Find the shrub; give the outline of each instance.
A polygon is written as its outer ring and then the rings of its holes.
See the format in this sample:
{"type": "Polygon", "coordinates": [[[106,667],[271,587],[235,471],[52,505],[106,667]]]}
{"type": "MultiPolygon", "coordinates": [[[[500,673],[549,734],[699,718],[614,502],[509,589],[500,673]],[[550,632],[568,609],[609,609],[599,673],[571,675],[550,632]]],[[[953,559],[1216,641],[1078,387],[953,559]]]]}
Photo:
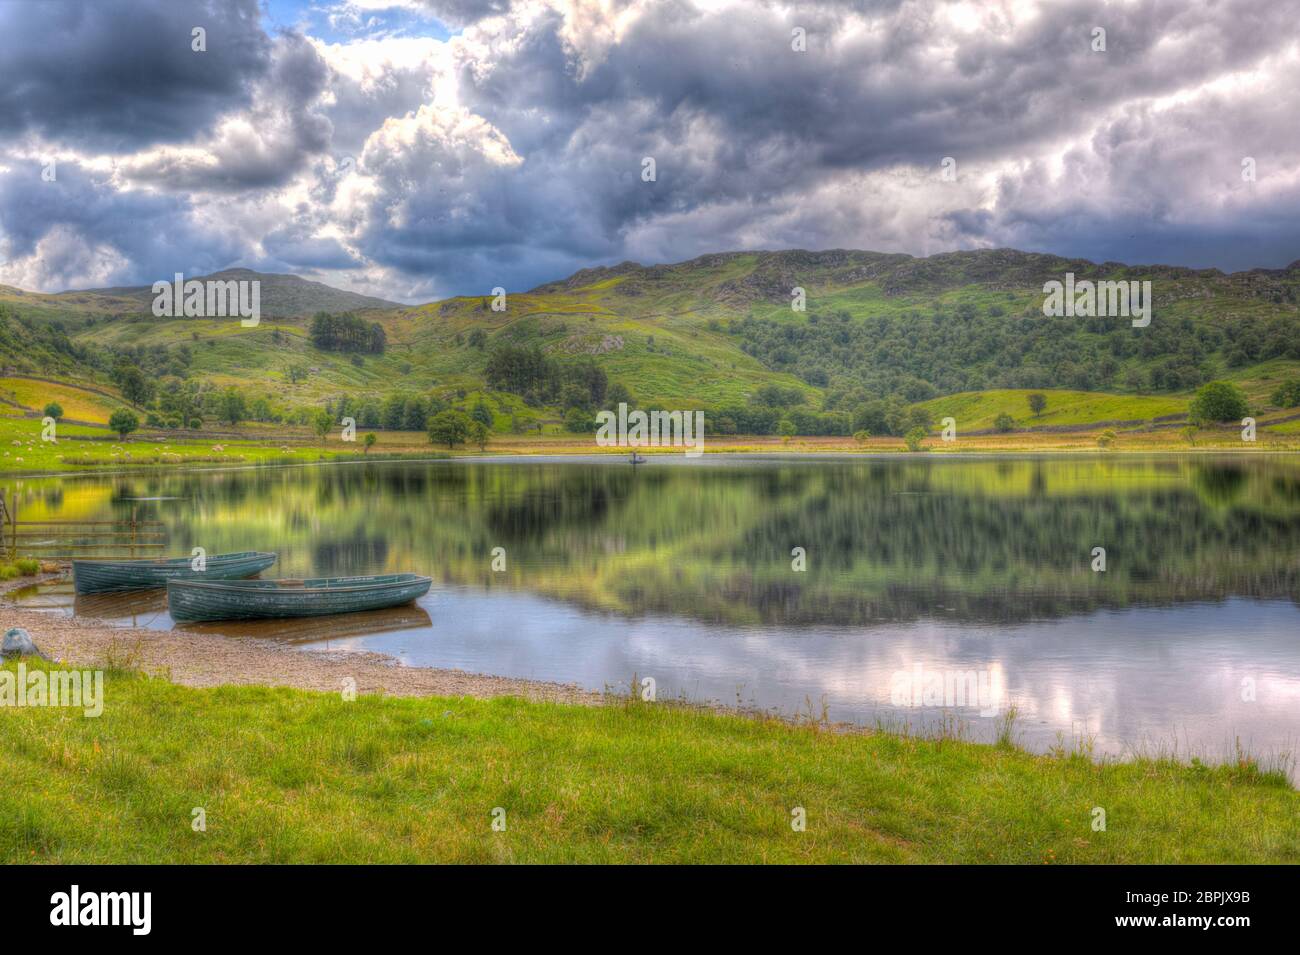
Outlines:
{"type": "Polygon", "coordinates": [[[1300,379],[1293,379],[1278,386],[1271,396],[1271,402],[1279,407],[1288,408],[1300,405],[1300,379]]]}
{"type": "Polygon", "coordinates": [[[1237,385],[1225,381],[1214,381],[1202,386],[1197,392],[1189,408],[1189,421],[1199,425],[1208,423],[1239,420],[1249,415],[1249,408],[1245,395],[1237,385]]]}
{"type": "Polygon", "coordinates": [[[1003,433],[1007,433],[1013,431],[1016,426],[1016,421],[1012,416],[1006,413],[1003,413],[998,415],[994,422],[994,426],[997,431],[1003,433]]]}
{"type": "Polygon", "coordinates": [[[56,402],[49,402],[44,409],[44,415],[53,418],[57,421],[63,416],[63,408],[56,402]]]}
{"type": "Polygon", "coordinates": [[[564,425],[566,430],[573,433],[588,433],[596,431],[596,422],[593,414],[578,407],[568,409],[564,417],[564,425]]]}
{"type": "Polygon", "coordinates": [[[859,444],[865,444],[870,439],[871,435],[869,431],[864,429],[854,432],[853,437],[854,441],[859,444]]]}
{"type": "Polygon", "coordinates": [[[21,558],[16,560],[14,565],[22,576],[35,576],[40,570],[40,562],[32,558],[21,558]]]}
{"type": "Polygon", "coordinates": [[[923,443],[928,434],[924,428],[917,426],[908,431],[904,438],[905,443],[909,452],[917,452],[924,450],[923,443]]]}

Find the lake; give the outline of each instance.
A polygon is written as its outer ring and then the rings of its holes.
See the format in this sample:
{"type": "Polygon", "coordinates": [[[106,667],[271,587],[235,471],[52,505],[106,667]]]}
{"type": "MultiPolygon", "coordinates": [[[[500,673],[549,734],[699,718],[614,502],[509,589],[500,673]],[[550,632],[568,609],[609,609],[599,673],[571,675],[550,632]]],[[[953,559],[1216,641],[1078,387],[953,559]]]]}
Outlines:
{"type": "MultiPolygon", "coordinates": [[[[269,577],[416,571],[434,576],[434,590],[417,606],[379,613],[283,623],[203,625],[233,638],[273,638],[306,648],[382,651],[408,664],[440,667],[641,692],[650,678],[658,699],[684,698],[931,732],[955,729],[974,739],[993,740],[1012,712],[1018,742],[1036,751],[1087,744],[1097,754],[1170,753],[1221,762],[1240,746],[1269,762],[1294,751],[1300,738],[1300,460],[1272,456],[864,457],[772,458],[672,455],[635,469],[619,458],[501,459],[8,480],[21,495],[22,519],[140,517],[164,522],[170,554],[265,549],[281,554],[269,577]]],[[[27,603],[153,628],[172,628],[162,594],[76,598],[67,586],[30,594],[27,603]]]]}

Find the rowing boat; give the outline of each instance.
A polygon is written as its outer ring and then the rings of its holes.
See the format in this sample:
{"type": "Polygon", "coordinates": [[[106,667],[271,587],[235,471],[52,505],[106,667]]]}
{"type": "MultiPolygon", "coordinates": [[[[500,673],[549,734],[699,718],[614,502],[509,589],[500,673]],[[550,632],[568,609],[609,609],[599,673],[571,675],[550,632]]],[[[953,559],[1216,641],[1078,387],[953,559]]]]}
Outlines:
{"type": "Polygon", "coordinates": [[[190,557],[129,560],[91,560],[81,559],[73,561],[74,584],[76,593],[83,594],[162,588],[171,580],[192,578],[214,580],[227,580],[251,577],[270,567],[277,559],[276,553],[256,552],[241,552],[201,558],[190,557]]]}
{"type": "Polygon", "coordinates": [[[317,616],[387,608],[411,602],[427,593],[431,585],[431,577],[405,573],[388,575],[294,580],[285,579],[232,581],[174,580],[167,583],[169,613],[174,620],[180,622],[317,616]]]}

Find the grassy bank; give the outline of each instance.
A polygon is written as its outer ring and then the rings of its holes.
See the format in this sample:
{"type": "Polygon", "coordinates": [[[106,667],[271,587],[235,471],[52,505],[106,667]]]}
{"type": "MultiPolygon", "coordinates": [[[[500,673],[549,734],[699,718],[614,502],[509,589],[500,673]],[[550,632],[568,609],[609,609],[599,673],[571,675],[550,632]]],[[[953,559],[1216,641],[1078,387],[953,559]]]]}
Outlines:
{"type": "Polygon", "coordinates": [[[198,690],[121,672],[107,674],[103,716],[49,708],[0,708],[0,862],[268,862],[491,861],[702,862],[1300,862],[1300,796],[1280,779],[1247,766],[1212,769],[1151,762],[1098,766],[1079,756],[1033,757],[1013,748],[837,732],[646,703],[591,707],[496,700],[359,698],[251,687],[198,690]],[[791,810],[806,810],[807,831],[792,831],[791,810]],[[1092,831],[1095,806],[1106,810],[1106,832],[1092,831]],[[492,812],[505,809],[506,832],[492,831],[492,812]],[[192,830],[194,808],[205,810],[206,832],[192,830]]]}

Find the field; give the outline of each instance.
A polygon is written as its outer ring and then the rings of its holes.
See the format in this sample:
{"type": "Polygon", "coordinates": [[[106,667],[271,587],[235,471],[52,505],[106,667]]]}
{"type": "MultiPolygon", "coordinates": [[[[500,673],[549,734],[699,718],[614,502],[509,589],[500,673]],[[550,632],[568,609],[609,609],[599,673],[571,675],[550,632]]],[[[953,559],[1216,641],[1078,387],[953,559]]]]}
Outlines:
{"type": "Polygon", "coordinates": [[[0,380],[0,396],[31,411],[40,412],[51,402],[59,404],[63,411],[63,418],[82,422],[106,424],[113,411],[125,405],[124,401],[110,397],[101,391],[94,391],[71,384],[33,379],[5,378],[0,380]]]}
{"type": "Polygon", "coordinates": [[[957,420],[958,431],[991,429],[999,415],[1006,414],[1015,419],[1017,428],[1047,428],[1065,426],[1094,425],[1105,422],[1142,422],[1169,415],[1187,414],[1188,399],[1180,397],[1152,397],[1113,395],[1091,392],[1020,389],[963,393],[934,399],[919,404],[930,412],[935,423],[950,415],[957,420]],[[1043,394],[1048,400],[1042,415],[1034,415],[1028,404],[1028,396],[1034,393],[1043,394]]]}
{"type": "Polygon", "coordinates": [[[1300,796],[1279,776],[1247,761],[1222,769],[1152,760],[1099,766],[1079,752],[1036,758],[1011,746],[858,734],[664,705],[622,702],[595,707],[499,699],[361,697],[350,703],[333,694],[254,687],[193,689],[117,670],[106,674],[103,715],[94,719],[53,708],[5,708],[0,743],[0,860],[11,863],[482,862],[994,862],[999,863],[1300,862],[1300,796]],[[193,828],[194,810],[203,810],[206,831],[193,828]],[[1093,830],[1098,807],[1105,812],[1106,830],[1093,830]],[[802,808],[806,831],[791,825],[802,808]]]}

